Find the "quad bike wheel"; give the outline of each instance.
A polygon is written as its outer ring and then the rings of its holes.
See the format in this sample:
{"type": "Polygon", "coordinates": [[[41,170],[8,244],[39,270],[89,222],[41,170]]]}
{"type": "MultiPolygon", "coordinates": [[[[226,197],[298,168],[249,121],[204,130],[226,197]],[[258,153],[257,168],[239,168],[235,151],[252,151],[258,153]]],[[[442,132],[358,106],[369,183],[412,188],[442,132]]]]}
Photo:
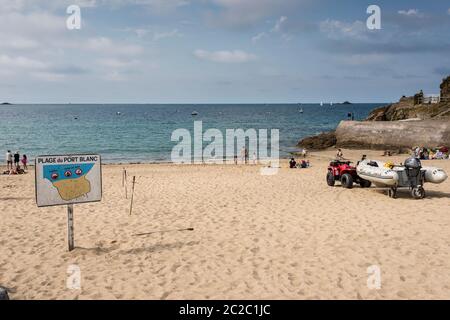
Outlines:
{"type": "Polygon", "coordinates": [[[421,186],[417,186],[419,187],[415,187],[411,190],[411,194],[414,199],[422,199],[426,196],[424,188],[421,186]]]}
{"type": "Polygon", "coordinates": [[[331,187],[335,185],[335,179],[333,173],[330,171],[329,171],[326,178],[328,186],[332,186],[331,187]]]}
{"type": "Polygon", "coordinates": [[[341,183],[343,187],[349,189],[353,188],[353,178],[350,174],[346,173],[347,174],[343,174],[341,178],[341,183]]]}
{"type": "Polygon", "coordinates": [[[361,187],[363,188],[367,188],[371,187],[372,183],[373,182],[364,179],[360,179],[360,183],[359,181],[361,187]]]}

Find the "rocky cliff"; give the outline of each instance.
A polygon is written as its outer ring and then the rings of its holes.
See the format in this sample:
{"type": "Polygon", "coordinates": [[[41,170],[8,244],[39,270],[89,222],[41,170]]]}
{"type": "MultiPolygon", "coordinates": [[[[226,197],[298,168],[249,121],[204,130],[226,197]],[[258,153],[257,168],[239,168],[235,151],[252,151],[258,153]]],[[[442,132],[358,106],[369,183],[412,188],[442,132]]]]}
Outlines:
{"type": "Polygon", "coordinates": [[[424,96],[422,92],[411,97],[402,97],[398,102],[373,110],[364,122],[341,122],[336,131],[328,132],[301,140],[297,145],[300,147],[319,150],[334,146],[343,147],[386,149],[409,148],[415,145],[434,147],[442,145],[450,146],[449,136],[450,116],[450,76],[443,80],[440,86],[440,103],[433,104],[424,102],[424,96]],[[420,120],[418,121],[407,121],[408,120],[420,120]]]}
{"type": "Polygon", "coordinates": [[[444,102],[436,104],[420,104],[414,105],[414,97],[406,97],[401,99],[398,103],[391,104],[374,110],[368,115],[367,121],[394,121],[410,119],[420,119],[424,120],[429,119],[443,119],[450,118],[450,102],[444,102]]]}

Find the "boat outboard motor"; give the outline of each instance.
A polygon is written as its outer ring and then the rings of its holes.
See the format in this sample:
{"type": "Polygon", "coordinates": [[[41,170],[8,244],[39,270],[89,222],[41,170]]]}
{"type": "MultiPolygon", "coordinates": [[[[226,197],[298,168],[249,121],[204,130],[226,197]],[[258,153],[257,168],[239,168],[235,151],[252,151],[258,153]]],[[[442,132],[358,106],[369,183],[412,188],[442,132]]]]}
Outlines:
{"type": "Polygon", "coordinates": [[[424,174],[421,169],[422,169],[421,161],[418,158],[412,157],[406,160],[404,164],[409,181],[412,187],[418,186],[423,184],[424,174]]]}

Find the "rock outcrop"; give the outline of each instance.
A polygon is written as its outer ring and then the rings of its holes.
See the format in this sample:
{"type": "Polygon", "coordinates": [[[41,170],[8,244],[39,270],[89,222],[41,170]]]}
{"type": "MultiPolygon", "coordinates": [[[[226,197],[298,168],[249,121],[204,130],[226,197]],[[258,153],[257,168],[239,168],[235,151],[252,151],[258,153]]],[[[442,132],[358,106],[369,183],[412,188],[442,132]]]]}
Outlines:
{"type": "Polygon", "coordinates": [[[437,104],[424,104],[414,105],[414,97],[404,97],[397,103],[392,104],[373,110],[366,119],[368,121],[394,121],[412,119],[420,119],[424,120],[429,119],[437,119],[450,117],[450,103],[445,102],[437,104]]]}
{"type": "Polygon", "coordinates": [[[422,91],[412,97],[402,97],[399,102],[395,103],[376,109],[371,112],[366,120],[369,121],[395,121],[415,118],[424,120],[429,119],[443,119],[450,118],[450,76],[442,80],[440,87],[440,103],[431,104],[427,103],[423,103],[424,95],[422,91]]]}
{"type": "Polygon", "coordinates": [[[322,133],[316,136],[308,137],[302,140],[298,143],[298,147],[305,148],[309,150],[320,150],[332,147],[337,144],[336,143],[336,139],[335,132],[331,131],[332,132],[328,132],[322,133]]]}
{"type": "Polygon", "coordinates": [[[336,146],[346,148],[365,148],[386,150],[389,149],[409,149],[415,146],[434,148],[440,146],[450,146],[450,121],[442,120],[426,120],[424,121],[394,121],[372,122],[342,121],[336,130],[336,146]]]}
{"type": "Polygon", "coordinates": [[[448,99],[450,99],[450,76],[449,76],[443,80],[440,86],[440,92],[441,98],[448,99]]]}

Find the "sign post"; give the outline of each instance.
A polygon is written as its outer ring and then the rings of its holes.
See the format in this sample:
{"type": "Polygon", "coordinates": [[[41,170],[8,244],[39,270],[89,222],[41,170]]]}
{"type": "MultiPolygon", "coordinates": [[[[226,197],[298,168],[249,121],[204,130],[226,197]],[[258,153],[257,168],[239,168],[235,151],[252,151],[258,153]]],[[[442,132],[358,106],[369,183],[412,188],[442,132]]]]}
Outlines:
{"type": "Polygon", "coordinates": [[[58,156],[51,155],[36,157],[35,165],[36,202],[38,207],[42,207],[63,205],[67,206],[68,218],[68,243],[69,251],[74,250],[74,228],[73,205],[79,203],[97,202],[101,201],[102,195],[102,190],[101,157],[98,155],[64,155],[58,156]]]}
{"type": "Polygon", "coordinates": [[[67,208],[68,208],[68,243],[69,251],[72,251],[74,248],[74,230],[73,211],[73,204],[69,204],[67,208]]]}

